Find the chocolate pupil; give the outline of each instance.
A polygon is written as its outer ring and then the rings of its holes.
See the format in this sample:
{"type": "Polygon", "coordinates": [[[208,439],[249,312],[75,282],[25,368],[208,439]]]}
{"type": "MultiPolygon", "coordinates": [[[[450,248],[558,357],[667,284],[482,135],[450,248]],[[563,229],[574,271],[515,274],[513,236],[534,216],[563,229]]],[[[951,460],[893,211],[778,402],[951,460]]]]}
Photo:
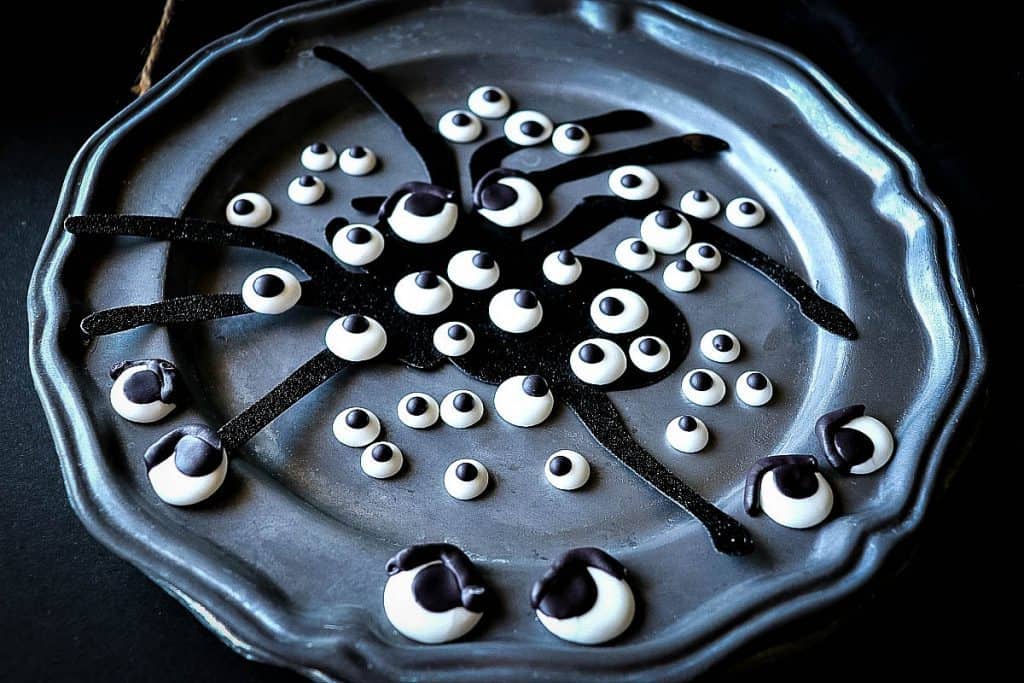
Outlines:
{"type": "Polygon", "coordinates": [[[348,149],[348,153],[350,157],[355,159],[362,158],[366,155],[366,151],[364,147],[360,146],[353,146],[348,149]]]}
{"type": "Polygon", "coordinates": [[[746,201],[739,204],[739,208],[740,212],[749,215],[756,213],[756,208],[752,202],[746,201]]]}
{"type": "Polygon", "coordinates": [[[497,182],[483,189],[480,194],[480,201],[482,208],[489,210],[498,211],[505,209],[511,206],[515,203],[519,196],[515,189],[503,183],[497,182]]]}
{"type": "Polygon", "coordinates": [[[536,307],[538,302],[535,294],[529,290],[519,290],[515,295],[514,300],[517,306],[526,309],[532,309],[536,307]]]}
{"type": "Polygon", "coordinates": [[[579,356],[585,363],[592,364],[602,361],[605,357],[604,352],[598,345],[591,343],[587,343],[582,346],[579,351],[579,356]]]}
{"type": "Polygon", "coordinates": [[[448,328],[447,334],[451,340],[460,341],[467,337],[467,333],[466,328],[461,325],[453,325],[448,328]]]}
{"type": "Polygon", "coordinates": [[[566,456],[559,455],[552,458],[549,462],[549,471],[556,476],[563,476],[569,473],[572,468],[572,463],[566,456]]]}
{"type": "Polygon", "coordinates": [[[351,333],[361,333],[366,331],[369,327],[369,322],[363,315],[354,314],[346,317],[343,322],[343,326],[345,330],[351,333]]]}
{"type": "Polygon", "coordinates": [[[841,428],[834,434],[834,441],[836,449],[841,457],[851,466],[855,466],[867,461],[874,455],[874,444],[868,436],[859,430],[848,428],[841,428]]]}
{"type": "Polygon", "coordinates": [[[642,183],[641,179],[637,175],[633,174],[624,174],[621,179],[620,182],[623,187],[632,189],[638,187],[642,183]]]}
{"type": "Polygon", "coordinates": [[[415,277],[415,282],[418,287],[424,289],[432,289],[439,286],[439,279],[437,275],[431,271],[422,271],[415,277]]]}
{"type": "Polygon", "coordinates": [[[475,267],[488,270],[494,267],[494,259],[489,253],[483,252],[479,252],[472,257],[472,262],[475,267]]]}
{"type": "Polygon", "coordinates": [[[558,261],[564,265],[570,266],[575,264],[576,260],[575,256],[572,251],[568,250],[562,250],[558,252],[557,257],[558,261]]]}
{"type": "Polygon", "coordinates": [[[372,236],[368,230],[362,227],[354,227],[348,231],[346,237],[348,241],[354,244],[366,244],[371,240],[372,236]]]}
{"type": "Polygon", "coordinates": [[[254,211],[255,208],[253,203],[246,199],[239,199],[234,202],[233,207],[234,212],[239,215],[246,215],[254,211]]]}
{"type": "Polygon", "coordinates": [[[647,244],[641,240],[635,240],[630,244],[630,248],[632,252],[640,255],[647,254],[649,250],[649,248],[647,244]]]}
{"type": "Polygon", "coordinates": [[[488,89],[483,92],[482,97],[485,101],[492,103],[499,102],[502,98],[501,93],[494,89],[488,89]]]}
{"type": "Polygon", "coordinates": [[[346,415],[345,422],[350,428],[357,429],[365,428],[369,423],[369,417],[365,411],[357,409],[351,411],[346,415]]]}
{"type": "Polygon", "coordinates": [[[604,315],[615,316],[620,314],[624,311],[625,307],[621,300],[614,297],[607,297],[602,299],[599,305],[599,308],[604,315]]]}
{"type": "Polygon", "coordinates": [[[464,482],[468,482],[474,480],[478,474],[478,470],[476,466],[471,463],[463,462],[456,467],[455,474],[458,479],[464,482]]]}
{"type": "Polygon", "coordinates": [[[657,225],[663,228],[672,228],[678,226],[681,222],[680,216],[674,211],[663,209],[658,212],[655,217],[655,221],[657,225]]]}
{"type": "Polygon", "coordinates": [[[520,126],[520,131],[525,135],[529,137],[539,137],[544,131],[542,124],[536,121],[531,120],[523,122],[520,126]]]}
{"type": "Polygon", "coordinates": [[[373,448],[371,452],[371,457],[378,462],[387,462],[392,458],[393,454],[392,449],[387,444],[379,444],[373,448]]]}
{"type": "Polygon", "coordinates": [[[548,387],[544,378],[538,375],[528,375],[523,382],[523,389],[526,394],[533,397],[540,397],[545,396],[548,392],[548,387]]]}
{"type": "Polygon", "coordinates": [[[713,381],[710,375],[704,372],[697,372],[690,376],[690,383],[693,388],[699,391],[706,391],[712,388],[713,384],[713,381]]]}
{"type": "Polygon", "coordinates": [[[661,343],[652,338],[644,338],[639,345],[639,350],[644,354],[648,356],[653,356],[659,353],[661,349],[661,343]]]}
{"type": "Polygon", "coordinates": [[[708,245],[704,245],[698,248],[698,252],[702,257],[707,258],[713,258],[715,254],[714,248],[708,245]]]}
{"type": "Polygon", "coordinates": [[[426,400],[422,397],[416,396],[409,399],[406,403],[406,409],[408,413],[414,416],[419,416],[424,414],[427,410],[428,406],[426,400]]]}
{"type": "Polygon", "coordinates": [[[808,498],[816,493],[819,485],[815,469],[806,465],[789,464],[779,466],[774,471],[776,484],[782,494],[790,498],[799,499],[808,498]]]}
{"type": "Polygon", "coordinates": [[[755,390],[764,390],[767,386],[767,379],[762,373],[752,373],[746,377],[746,382],[749,387],[755,390]]]}
{"type": "Polygon", "coordinates": [[[712,344],[715,349],[721,352],[729,352],[733,347],[732,339],[728,336],[723,334],[720,334],[713,337],[712,344]]]}
{"type": "Polygon", "coordinates": [[[442,210],[446,201],[441,197],[425,192],[415,192],[410,195],[406,201],[405,208],[408,212],[416,216],[424,217],[437,216],[442,210]]]}
{"type": "Polygon", "coordinates": [[[262,297],[268,298],[276,296],[282,293],[285,288],[285,283],[280,277],[270,274],[263,274],[255,279],[252,286],[255,293],[262,297]]]}
{"type": "Polygon", "coordinates": [[[691,416],[686,415],[679,418],[678,423],[679,427],[682,431],[689,432],[694,431],[697,427],[697,423],[695,419],[691,416]]]}
{"type": "Polygon", "coordinates": [[[453,407],[460,412],[469,412],[473,410],[475,406],[475,401],[472,395],[465,392],[461,392],[454,397],[453,402],[453,407]]]}
{"type": "Polygon", "coordinates": [[[564,130],[565,137],[571,140],[576,141],[582,140],[584,136],[584,132],[582,128],[575,126],[571,126],[564,130]]]}

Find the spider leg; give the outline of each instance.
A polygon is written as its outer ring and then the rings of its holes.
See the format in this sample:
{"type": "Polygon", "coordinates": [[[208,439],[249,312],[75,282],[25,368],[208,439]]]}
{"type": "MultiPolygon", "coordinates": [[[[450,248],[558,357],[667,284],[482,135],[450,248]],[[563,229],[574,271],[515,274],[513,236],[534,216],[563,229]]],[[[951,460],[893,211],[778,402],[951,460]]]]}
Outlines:
{"type": "Polygon", "coordinates": [[[611,201],[619,198],[608,196],[587,196],[574,206],[558,223],[538,234],[523,241],[523,249],[530,253],[546,254],[564,249],[571,249],[620,218],[632,215],[630,202],[611,201]]]}
{"type": "Polygon", "coordinates": [[[133,305],[102,310],[86,316],[81,322],[80,327],[87,338],[108,335],[149,324],[174,324],[191,323],[225,318],[252,312],[244,303],[241,294],[214,294],[212,295],[191,295],[143,305],[133,305]]]}

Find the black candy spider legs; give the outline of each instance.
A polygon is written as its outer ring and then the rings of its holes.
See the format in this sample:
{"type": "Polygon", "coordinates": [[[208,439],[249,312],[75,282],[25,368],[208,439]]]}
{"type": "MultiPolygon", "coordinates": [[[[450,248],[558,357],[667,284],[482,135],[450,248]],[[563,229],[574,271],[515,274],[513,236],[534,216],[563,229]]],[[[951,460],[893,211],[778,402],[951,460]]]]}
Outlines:
{"type": "Polygon", "coordinates": [[[143,305],[133,305],[107,309],[90,314],[82,320],[80,326],[87,339],[111,334],[150,324],[177,324],[198,322],[225,318],[253,312],[239,294],[214,294],[210,295],[191,295],[143,305]]]}

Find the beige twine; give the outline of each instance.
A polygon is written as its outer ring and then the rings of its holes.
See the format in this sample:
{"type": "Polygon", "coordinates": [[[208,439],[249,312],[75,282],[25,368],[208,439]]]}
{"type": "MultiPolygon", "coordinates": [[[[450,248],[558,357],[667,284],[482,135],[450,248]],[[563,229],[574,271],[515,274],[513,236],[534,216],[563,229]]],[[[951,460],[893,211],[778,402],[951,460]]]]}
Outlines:
{"type": "Polygon", "coordinates": [[[165,0],[159,24],[150,42],[146,58],[136,83],[131,89],[136,95],[140,96],[150,89],[152,82],[153,71],[168,29],[172,17],[175,0],[165,0]]]}

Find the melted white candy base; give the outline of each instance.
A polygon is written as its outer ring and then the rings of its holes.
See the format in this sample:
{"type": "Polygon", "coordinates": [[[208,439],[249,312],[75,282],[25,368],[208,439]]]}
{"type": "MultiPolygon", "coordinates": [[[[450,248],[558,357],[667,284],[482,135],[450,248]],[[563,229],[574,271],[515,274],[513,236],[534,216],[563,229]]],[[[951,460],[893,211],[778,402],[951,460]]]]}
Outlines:
{"type": "Polygon", "coordinates": [[[222,451],[221,463],[212,473],[197,477],[185,475],[176,467],[174,453],[148,471],[148,476],[153,489],[164,502],[176,506],[190,506],[206,500],[220,488],[226,476],[228,461],[226,454],[222,451]]]}
{"type": "Polygon", "coordinates": [[[561,639],[578,644],[591,645],[604,643],[618,636],[626,630],[632,622],[635,614],[635,600],[632,590],[626,581],[618,579],[596,568],[587,568],[597,587],[597,596],[594,604],[588,612],[582,615],[565,619],[556,619],[536,610],[537,618],[548,631],[561,639]]]}
{"type": "Polygon", "coordinates": [[[140,371],[146,370],[145,366],[135,366],[124,370],[113,383],[110,393],[110,402],[116,413],[125,419],[135,423],[146,424],[157,422],[165,417],[175,410],[176,405],[172,403],[166,403],[158,400],[143,404],[135,403],[129,400],[124,393],[124,386],[129,378],[140,371]]]}
{"type": "Polygon", "coordinates": [[[768,471],[762,478],[760,489],[760,507],[767,516],[782,526],[795,529],[805,529],[818,525],[828,517],[833,505],[833,495],[831,487],[820,473],[815,473],[818,483],[818,489],[811,497],[800,499],[792,498],[785,495],[780,491],[776,482],[774,471],[768,471]]]}
{"type": "Polygon", "coordinates": [[[874,453],[870,459],[850,468],[850,474],[861,475],[873,473],[888,463],[894,453],[894,439],[890,430],[881,422],[873,417],[865,415],[854,419],[842,425],[842,428],[854,429],[863,433],[871,440],[874,446],[874,453]]]}
{"type": "Polygon", "coordinates": [[[480,620],[482,613],[471,612],[460,605],[442,613],[428,611],[418,604],[413,597],[412,585],[416,575],[426,567],[439,562],[431,562],[407,571],[401,571],[390,577],[385,585],[383,597],[384,612],[391,623],[402,635],[421,643],[434,644],[452,641],[468,633],[480,620]]]}

